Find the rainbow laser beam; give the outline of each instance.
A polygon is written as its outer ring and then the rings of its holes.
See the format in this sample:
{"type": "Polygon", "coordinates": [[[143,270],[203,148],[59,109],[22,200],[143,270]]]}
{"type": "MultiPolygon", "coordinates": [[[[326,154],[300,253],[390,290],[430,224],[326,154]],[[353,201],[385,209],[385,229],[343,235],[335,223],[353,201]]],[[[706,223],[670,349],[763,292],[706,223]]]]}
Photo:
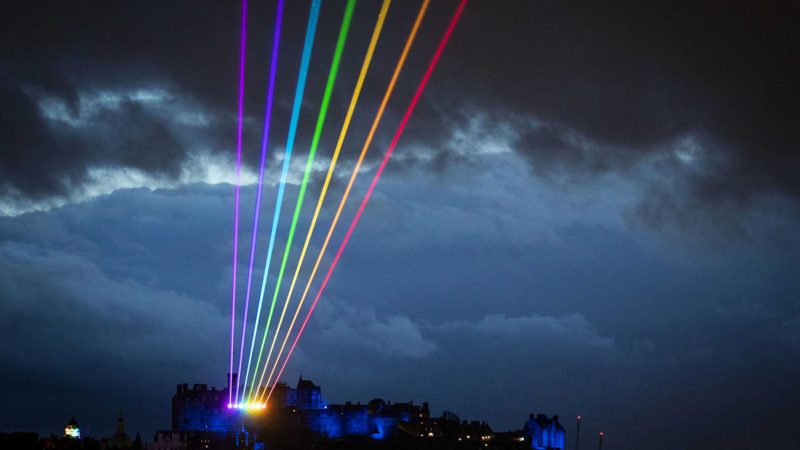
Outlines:
{"type": "MultiPolygon", "coordinates": [[[[321,5],[321,0],[312,0],[301,59],[301,64],[296,88],[285,153],[272,225],[263,275],[258,307],[259,313],[262,306],[276,235],[290,162],[296,136],[303,96],[307,79],[311,56],[321,5]]],[[[266,325],[264,329],[264,336],[255,367],[259,367],[264,346],[273,314],[275,305],[274,300],[270,307],[266,325]]],[[[258,329],[257,322],[254,334],[258,329]]]]}
{"type": "MultiPolygon", "coordinates": [[[[327,114],[341,59],[349,31],[354,9],[356,4],[356,0],[348,0],[340,28],[335,49],[315,127],[299,192],[295,207],[291,224],[272,300],[272,304],[276,302],[285,271],[305,194],[327,114]]],[[[258,385],[260,386],[268,365],[289,303],[288,299],[284,304],[264,366],[258,385]]]]}
{"type": "Polygon", "coordinates": [[[251,413],[256,412],[260,412],[266,409],[266,404],[252,403],[239,403],[233,404],[228,406],[229,409],[238,409],[246,411],[251,413]]]}
{"type": "MultiPolygon", "coordinates": [[[[232,298],[231,331],[230,365],[229,372],[229,404],[232,400],[233,378],[234,344],[235,336],[236,284],[237,278],[238,244],[239,216],[241,169],[243,112],[246,45],[247,0],[242,0],[242,6],[240,48],[238,103],[237,130],[236,153],[237,151],[236,172],[235,203],[233,253],[232,298]]],[[[236,390],[238,395],[238,376],[236,390]]]]}
{"type": "MultiPolygon", "coordinates": [[[[279,330],[292,295],[312,236],[335,168],[357,104],[379,38],[392,0],[384,0],[380,10],[366,54],[363,61],[362,65],[335,148],[312,218],[284,304],[284,308],[277,329],[279,330]]],[[[268,366],[278,335],[278,331],[275,332],[266,363],[268,366]]],[[[296,320],[297,314],[296,312],[289,328],[290,332],[296,320]]],[[[303,304],[301,300],[297,308],[301,308],[303,304]]],[[[282,353],[286,340],[280,349],[282,353]]],[[[268,377],[267,385],[272,381],[268,377]]],[[[270,378],[274,373],[274,369],[270,374],[270,378]]]]}
{"type": "Polygon", "coordinates": [[[333,272],[338,263],[345,248],[388,162],[424,90],[459,19],[468,0],[461,0],[450,22],[408,107],[373,178],[356,214],[353,219],[328,271],[313,302],[308,311],[276,378],[275,382],[266,398],[267,403],[292,354],[333,272]]]}
{"type": "Polygon", "coordinates": [[[346,188],[320,251],[316,260],[290,324],[268,378],[267,387],[271,381],[295,324],[326,250],[348,198],[355,180],[378,127],[382,119],[384,112],[406,60],[407,56],[414,41],[429,4],[429,0],[424,0],[421,5],[415,21],[396,65],[388,86],[372,124],[356,164],[352,171],[346,188]]]}
{"type": "MultiPolygon", "coordinates": [[[[251,240],[244,316],[239,357],[239,365],[237,373],[241,373],[242,361],[247,325],[247,317],[251,292],[252,279],[260,213],[265,168],[273,105],[279,46],[284,6],[284,0],[278,0],[272,45],[265,114],[262,137],[260,163],[251,240]]],[[[257,335],[254,329],[245,375],[244,389],[247,389],[253,350],[257,335]]],[[[259,324],[261,308],[259,304],[255,324],[259,324]]],[[[238,403],[238,391],[237,389],[236,403],[238,403]]]]}

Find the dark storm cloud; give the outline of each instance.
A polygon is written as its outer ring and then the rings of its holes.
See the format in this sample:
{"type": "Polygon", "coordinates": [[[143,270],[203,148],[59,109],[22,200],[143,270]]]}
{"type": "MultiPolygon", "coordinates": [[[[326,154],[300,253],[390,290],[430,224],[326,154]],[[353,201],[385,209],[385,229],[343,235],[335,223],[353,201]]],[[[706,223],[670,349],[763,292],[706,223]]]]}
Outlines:
{"type": "Polygon", "coordinates": [[[221,3],[211,2],[204,8],[172,8],[159,2],[132,4],[101,2],[81,2],[69,5],[54,1],[45,14],[38,8],[20,3],[13,5],[1,32],[0,69],[2,88],[2,135],[0,164],[4,194],[35,198],[51,195],[67,197],[86,182],[90,168],[133,168],[160,176],[174,177],[187,156],[186,146],[220,148],[216,125],[220,120],[227,126],[228,103],[220,99],[230,85],[227,72],[220,70],[220,60],[226,62],[236,35],[231,33],[231,47],[226,47],[227,41],[215,42],[221,33],[219,24],[236,15],[236,7],[227,8],[221,3]],[[174,116],[181,112],[205,114],[212,122],[199,130],[204,142],[192,142],[174,116]],[[155,105],[131,97],[143,90],[163,90],[170,99],[155,105]],[[182,105],[183,110],[165,114],[165,108],[182,105]],[[118,97],[111,106],[102,102],[104,96],[118,97]],[[48,108],[58,107],[56,118],[48,108]],[[189,15],[199,20],[186,20],[189,15]]]}
{"type": "MultiPolygon", "coordinates": [[[[539,172],[555,167],[591,173],[620,170],[663,150],[665,145],[688,134],[708,135],[710,151],[723,153],[723,161],[690,180],[690,194],[702,199],[747,202],[758,193],[798,196],[797,122],[798,76],[797,4],[789,1],[751,2],[672,2],[658,6],[629,1],[606,4],[540,1],[503,2],[474,1],[470,4],[404,142],[435,147],[440,153],[425,166],[446,168],[458,155],[441,148],[442,138],[474,113],[488,113],[496,121],[536,119],[547,126],[532,128],[521,126],[514,148],[529,157],[539,172]],[[591,154],[564,141],[567,133],[575,133],[595,144],[591,154]]],[[[222,3],[139,2],[135,4],[85,2],[82,7],[56,2],[44,16],[34,7],[16,5],[3,34],[4,106],[18,115],[2,122],[25,124],[22,129],[4,133],[4,166],[25,173],[49,175],[42,184],[33,185],[25,176],[5,177],[8,188],[33,196],[64,189],[64,180],[79,183],[87,166],[101,164],[170,172],[187,156],[171,140],[169,126],[153,121],[131,125],[130,138],[139,142],[135,152],[118,158],[109,152],[98,153],[94,139],[86,140],[77,154],[68,133],[59,132],[37,113],[36,102],[42,96],[58,97],[74,113],[82,102],[79,93],[145,83],[168,85],[179,95],[197,99],[196,106],[219,118],[207,131],[213,149],[229,151],[232,140],[238,30],[238,5],[222,3]],[[49,164],[63,148],[70,148],[69,164],[49,164]]],[[[247,125],[248,141],[258,143],[273,4],[255,1],[251,6],[247,110],[253,118],[247,125]]],[[[393,123],[420,74],[454,2],[434,3],[385,123],[393,123]]],[[[285,128],[307,5],[289,5],[280,67],[277,130],[285,128]]],[[[412,6],[397,4],[385,35],[363,100],[375,105],[414,13],[412,6]]],[[[358,64],[374,7],[359,8],[346,54],[347,67],[358,64]]],[[[325,67],[331,51],[328,41],[336,33],[336,20],[323,20],[313,59],[315,67],[325,67]]],[[[322,69],[313,71],[306,100],[306,114],[314,113],[325,75],[322,69]]],[[[354,74],[342,71],[331,115],[341,115],[354,74]]],[[[300,154],[309,135],[310,119],[301,124],[300,154]]],[[[325,5],[325,17],[338,17],[340,4],[325,5]]],[[[247,152],[245,160],[254,164],[257,152],[247,152]]],[[[326,136],[322,145],[330,146],[333,137],[326,136]]],[[[387,131],[376,139],[385,145],[387,131]]],[[[361,129],[369,122],[357,116],[361,129]]]]}
{"type": "Polygon", "coordinates": [[[0,189],[5,196],[21,191],[28,195],[35,196],[61,191],[64,187],[62,181],[69,173],[62,164],[73,160],[78,161],[82,159],[80,154],[68,154],[66,143],[52,130],[41,116],[37,105],[23,89],[7,76],[0,76],[0,96],[3,100],[0,106],[0,123],[2,123],[2,153],[0,153],[0,173],[2,180],[0,189]],[[57,173],[62,180],[47,175],[49,173],[57,173]]]}
{"type": "Polygon", "coordinates": [[[680,2],[655,4],[644,2],[532,2],[504,3],[502,8],[488,2],[475,2],[455,38],[439,77],[441,89],[460,88],[468,101],[476,102],[475,89],[486,94],[479,107],[533,116],[556,127],[539,128],[521,136],[516,147],[537,164],[554,160],[568,168],[603,172],[640,160],[661,150],[662,145],[687,133],[707,133],[725,157],[725,163],[709,168],[709,173],[693,180],[693,194],[706,199],[730,198],[746,201],[755,193],[776,193],[797,199],[800,194],[800,170],[797,102],[800,92],[795,79],[800,75],[796,26],[800,13],[796,1],[744,2],[680,2]],[[563,133],[554,133],[566,126],[600,145],[592,159],[563,142],[563,133]]]}
{"type": "Polygon", "coordinates": [[[161,117],[152,116],[143,106],[131,101],[124,101],[120,106],[120,111],[113,115],[108,122],[101,122],[96,126],[105,130],[111,139],[119,141],[118,148],[110,150],[108,157],[109,163],[140,169],[154,173],[168,172],[174,175],[177,171],[177,166],[185,156],[185,152],[172,130],[161,117]]]}
{"type": "MultiPolygon", "coordinates": [[[[140,2],[136,4],[82,1],[82,5],[53,3],[45,16],[38,9],[24,4],[15,5],[3,30],[0,51],[0,72],[3,76],[4,125],[24,124],[25,129],[4,131],[3,166],[18,173],[6,179],[7,190],[32,197],[50,194],[68,194],[70,189],[79,189],[89,170],[96,167],[133,168],[160,175],[175,175],[177,169],[197,148],[232,155],[234,139],[240,5],[221,2],[166,4],[159,2],[140,2]],[[141,89],[165,91],[168,104],[148,104],[134,98],[106,110],[91,123],[64,123],[81,119],[82,106],[104,93],[128,98],[141,89]],[[187,137],[183,125],[162,111],[172,103],[181,107],[179,112],[203,114],[208,120],[187,137]],[[61,117],[55,118],[45,108],[57,104],[61,117]],[[33,186],[29,175],[46,177],[45,182],[33,186]],[[66,154],[64,164],[49,163],[66,154]]],[[[250,3],[246,88],[245,163],[255,165],[258,159],[270,37],[274,5],[265,1],[250,3]]],[[[308,5],[291,2],[287,7],[281,50],[272,145],[281,149],[287,127],[308,5]]],[[[324,19],[319,25],[298,139],[296,154],[305,155],[333,49],[329,44],[337,31],[341,5],[332,2],[323,8],[324,19]]],[[[365,3],[354,23],[343,65],[356,66],[366,48],[365,39],[377,8],[365,3]]],[[[341,73],[332,112],[341,112],[344,95],[348,96],[356,74],[341,73]]],[[[396,26],[405,28],[409,19],[397,18],[396,26]]],[[[323,146],[329,147],[333,138],[325,137],[323,146]]]]}
{"type": "MultiPolygon", "coordinates": [[[[733,219],[746,208],[773,195],[791,198],[794,211],[800,194],[797,121],[798,78],[798,38],[794,30],[800,11],[795,2],[673,2],[656,5],[639,2],[595,3],[565,2],[472,3],[458,30],[420,110],[405,139],[429,148],[433,156],[414,166],[444,168],[464,161],[464,154],[450,148],[451,129],[463,127],[474,116],[488,116],[490,123],[511,125],[510,146],[528,159],[535,174],[551,179],[565,173],[580,181],[606,174],[633,175],[655,159],[674,159],[683,141],[690,138],[699,150],[687,164],[663,164],[648,168],[669,181],[656,183],[644,178],[642,187],[653,194],[639,207],[639,220],[659,228],[664,220],[678,225],[693,222],[709,225],[733,219]],[[714,210],[705,221],[698,220],[696,210],[714,210]]],[[[483,133],[494,133],[490,125],[483,133]]]]}
{"type": "Polygon", "coordinates": [[[0,90],[4,99],[0,111],[3,145],[0,155],[0,189],[4,196],[40,198],[50,195],[65,195],[78,188],[86,181],[89,168],[123,167],[138,169],[157,175],[174,176],[186,155],[184,144],[179,137],[180,126],[150,105],[131,97],[135,92],[107,92],[81,98],[77,107],[70,106],[69,100],[37,97],[44,92],[33,86],[25,86],[6,76],[0,76],[0,90]]]}

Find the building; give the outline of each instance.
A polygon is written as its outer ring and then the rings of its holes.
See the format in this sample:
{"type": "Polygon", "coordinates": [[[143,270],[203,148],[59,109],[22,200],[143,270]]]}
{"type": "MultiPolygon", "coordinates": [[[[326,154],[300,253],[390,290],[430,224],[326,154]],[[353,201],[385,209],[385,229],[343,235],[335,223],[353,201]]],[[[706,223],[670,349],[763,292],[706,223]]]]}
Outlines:
{"type": "Polygon", "coordinates": [[[218,433],[225,433],[235,430],[240,418],[233,414],[227,406],[229,402],[228,389],[219,390],[213,387],[210,390],[206,384],[195,384],[190,388],[186,383],[177,385],[177,391],[172,400],[172,431],[204,431],[218,433]]]}
{"type": "MultiPolygon", "coordinates": [[[[134,448],[134,442],[126,432],[124,420],[121,411],[117,421],[117,426],[114,434],[107,439],[103,440],[104,448],[111,450],[128,450],[134,448]]],[[[140,445],[141,443],[141,439],[139,439],[140,445]]]]}
{"type": "Polygon", "coordinates": [[[521,430],[496,434],[486,422],[461,420],[456,414],[446,411],[439,417],[431,417],[428,403],[416,404],[412,402],[396,403],[376,398],[365,404],[360,403],[328,404],[322,395],[321,387],[301,376],[293,389],[283,382],[276,385],[266,408],[245,410],[228,406],[233,403],[227,388],[219,389],[202,384],[179,384],[172,399],[172,430],[157,432],[152,450],[237,449],[256,450],[260,448],[292,449],[311,448],[382,448],[379,442],[390,441],[392,448],[486,448],[503,449],[564,450],[564,430],[559,423],[557,416],[531,415],[521,430]]]}
{"type": "Polygon", "coordinates": [[[316,410],[323,409],[327,406],[322,398],[320,387],[315,385],[311,380],[303,379],[301,374],[296,389],[289,389],[286,394],[285,406],[292,407],[303,410],[316,410]]]}
{"type": "Polygon", "coordinates": [[[165,431],[161,430],[156,432],[153,443],[147,447],[150,450],[185,450],[187,447],[187,437],[185,432],[165,431]]]}
{"type": "Polygon", "coordinates": [[[64,432],[64,437],[74,439],[80,439],[81,435],[80,434],[80,429],[78,423],[74,417],[72,417],[66,426],[64,432]]]}
{"type": "Polygon", "coordinates": [[[557,415],[550,418],[542,414],[535,415],[531,414],[525,425],[525,431],[531,442],[531,448],[535,450],[564,450],[565,440],[565,430],[559,423],[557,415]]]}

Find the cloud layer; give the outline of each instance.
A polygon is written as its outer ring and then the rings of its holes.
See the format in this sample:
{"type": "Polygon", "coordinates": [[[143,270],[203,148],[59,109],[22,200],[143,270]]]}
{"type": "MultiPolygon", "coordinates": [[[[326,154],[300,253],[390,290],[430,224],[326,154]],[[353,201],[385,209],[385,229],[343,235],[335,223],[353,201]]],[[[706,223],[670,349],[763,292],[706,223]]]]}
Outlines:
{"type": "MultiPolygon", "coordinates": [[[[475,114],[487,116],[487,129],[510,126],[516,134],[509,147],[529,159],[536,174],[547,176],[557,170],[592,178],[674,155],[685,164],[660,164],[660,175],[683,186],[679,199],[669,186],[653,186],[645,222],[684,217],[698,207],[715,209],[724,217],[771,196],[786,197],[795,211],[798,195],[796,112],[797,38],[791,31],[800,11],[789,1],[757,6],[749,2],[674,2],[664,8],[625,2],[600,7],[568,2],[518,2],[499,8],[480,2],[470,6],[405,140],[410,147],[420,143],[436,149],[436,156],[420,167],[440,168],[452,163],[454,153],[445,145],[448,134],[475,114]]],[[[36,9],[18,4],[8,27],[0,85],[3,107],[2,197],[19,201],[47,197],[69,198],[91,183],[90,172],[108,169],[136,169],[156,177],[177,178],[188,159],[199,153],[231,153],[234,112],[236,8],[208,3],[188,8],[197,12],[187,17],[185,5],[143,2],[135,10],[114,3],[82,9],[70,8],[42,17],[36,9]],[[42,22],[44,33],[34,34],[26,24],[42,22]]],[[[246,162],[256,164],[269,26],[252,27],[247,83],[246,162]]],[[[364,128],[384,84],[404,30],[413,16],[413,7],[396,7],[376,60],[354,128],[364,128]]],[[[445,2],[434,5],[396,97],[406,98],[452,5],[445,2]]],[[[276,129],[285,125],[301,26],[287,29],[281,56],[276,129]]],[[[360,7],[345,61],[346,67],[357,64],[372,8],[360,7]]],[[[337,89],[330,120],[340,117],[354,75],[344,70],[337,89]]],[[[336,30],[328,21],[322,25],[314,62],[322,67],[331,50],[323,44],[336,30]]],[[[312,111],[325,73],[312,70],[306,112],[312,111]]],[[[255,4],[250,16],[254,24],[269,23],[272,4],[255,4]]],[[[302,24],[306,5],[292,5],[287,12],[287,22],[302,24]]],[[[393,123],[404,101],[393,102],[386,121],[393,123]]],[[[300,148],[308,139],[311,123],[301,125],[300,148]]],[[[274,147],[279,147],[284,134],[275,133],[274,147]]],[[[377,138],[381,147],[389,134],[388,129],[377,138]]],[[[335,15],[337,6],[331,3],[325,13],[335,15]]]]}

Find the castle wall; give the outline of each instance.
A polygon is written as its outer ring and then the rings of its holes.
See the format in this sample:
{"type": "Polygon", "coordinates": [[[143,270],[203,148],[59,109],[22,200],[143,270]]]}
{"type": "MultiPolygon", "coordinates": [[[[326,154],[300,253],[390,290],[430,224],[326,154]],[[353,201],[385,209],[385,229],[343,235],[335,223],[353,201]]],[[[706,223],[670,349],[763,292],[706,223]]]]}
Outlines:
{"type": "Polygon", "coordinates": [[[558,421],[558,415],[551,418],[541,414],[534,416],[532,413],[525,425],[525,430],[530,439],[532,449],[537,450],[564,450],[565,442],[565,431],[558,421]]]}

